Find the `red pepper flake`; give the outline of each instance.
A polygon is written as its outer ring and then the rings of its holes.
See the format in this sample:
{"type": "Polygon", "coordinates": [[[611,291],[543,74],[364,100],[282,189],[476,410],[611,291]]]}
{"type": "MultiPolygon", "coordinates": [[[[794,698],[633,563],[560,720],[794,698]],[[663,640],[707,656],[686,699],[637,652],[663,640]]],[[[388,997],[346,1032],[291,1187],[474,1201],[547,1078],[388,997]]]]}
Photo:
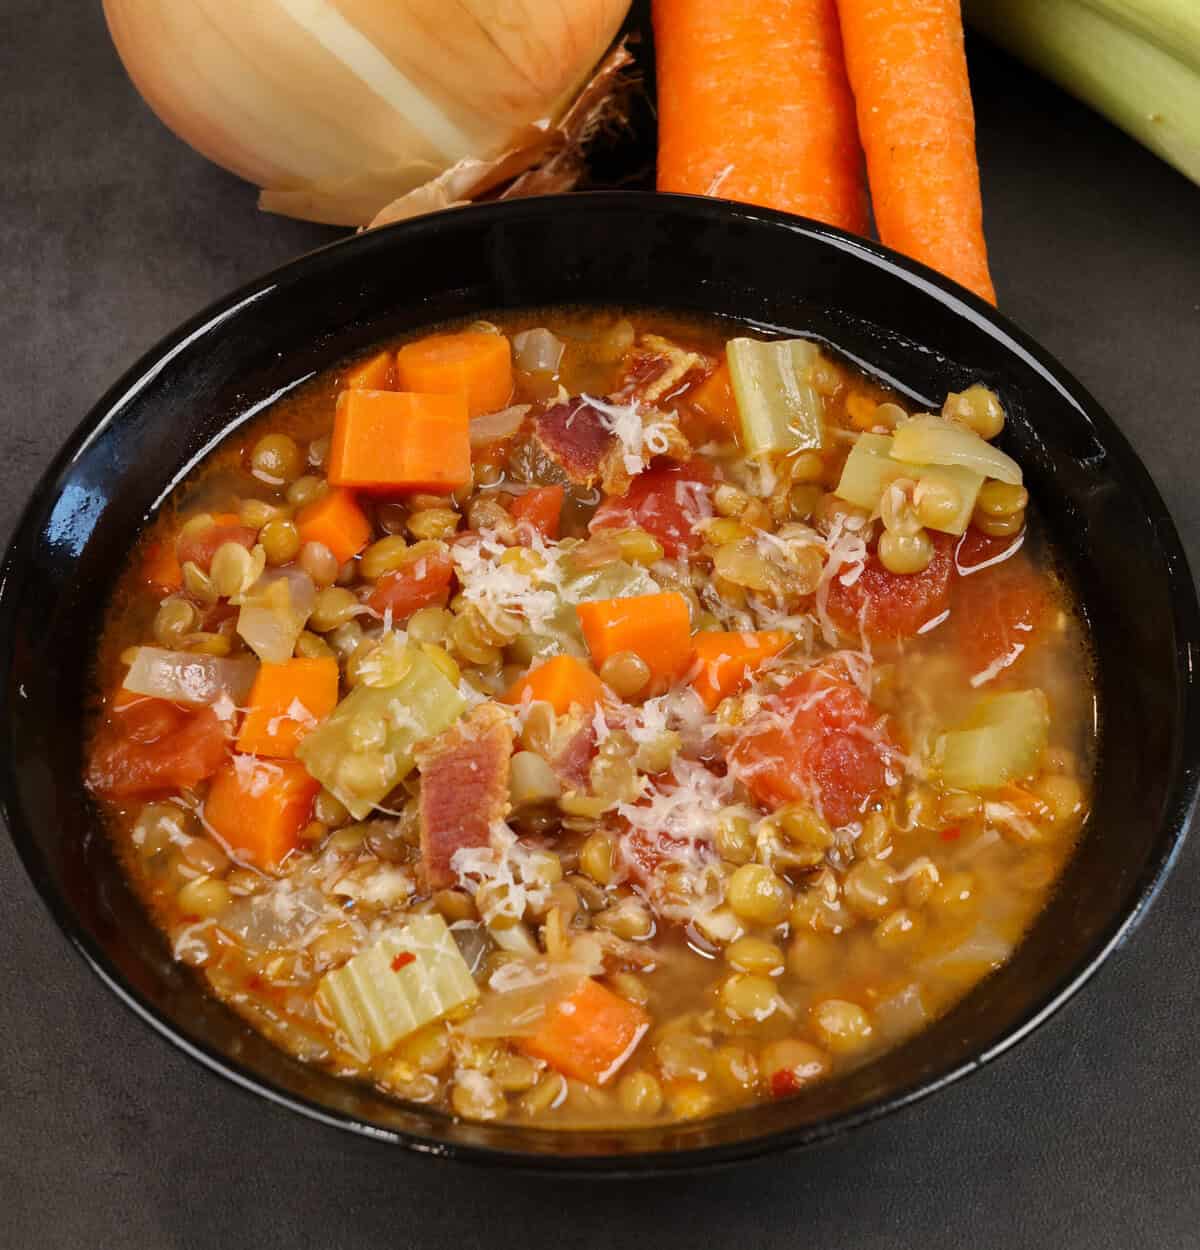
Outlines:
{"type": "Polygon", "coordinates": [[[393,971],[398,972],[409,964],[415,962],[416,956],[410,952],[400,952],[395,956],[391,962],[391,967],[393,971]]]}
{"type": "Polygon", "coordinates": [[[771,1096],[775,1098],[782,1098],[790,1096],[800,1091],[802,1084],[793,1070],[789,1068],[782,1068],[771,1074],[769,1085],[771,1096]]]}
{"type": "Polygon", "coordinates": [[[942,830],[940,836],[942,841],[947,842],[952,842],[958,840],[961,836],[962,831],[960,826],[951,826],[942,830]]]}
{"type": "Polygon", "coordinates": [[[250,976],[246,982],[247,988],[252,991],[260,991],[263,987],[264,983],[259,974],[255,973],[250,976]]]}

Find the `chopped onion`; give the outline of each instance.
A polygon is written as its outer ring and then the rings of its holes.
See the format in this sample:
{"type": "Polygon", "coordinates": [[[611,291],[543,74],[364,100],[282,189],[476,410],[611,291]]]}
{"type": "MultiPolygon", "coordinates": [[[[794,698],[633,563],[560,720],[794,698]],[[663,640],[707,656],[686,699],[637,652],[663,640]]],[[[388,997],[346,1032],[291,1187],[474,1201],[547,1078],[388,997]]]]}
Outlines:
{"type": "Polygon", "coordinates": [[[565,343],[546,328],[540,327],[519,333],[513,337],[514,361],[518,369],[527,372],[557,373],[565,347],[565,343]]]}
{"type": "Polygon", "coordinates": [[[943,972],[964,964],[986,966],[994,969],[1007,961],[1013,951],[1013,944],[1002,937],[988,926],[981,924],[958,946],[925,962],[922,966],[925,971],[943,972]]]}
{"type": "Polygon", "coordinates": [[[316,586],[309,574],[297,569],[283,569],[266,572],[243,597],[237,623],[237,632],[264,663],[282,663],[291,658],[297,641],[306,624],[316,599],[316,586]]]}
{"type": "Polygon", "coordinates": [[[243,703],[253,683],[258,667],[257,661],[250,657],[228,658],[144,646],[139,648],[124,681],[124,689],[136,694],[194,705],[212,705],[227,695],[237,704],[243,703]]]}
{"type": "Polygon", "coordinates": [[[531,405],[522,404],[513,406],[472,419],[469,426],[470,442],[473,447],[478,447],[510,437],[519,430],[531,405]]]}
{"type": "Polygon", "coordinates": [[[959,466],[972,470],[987,478],[994,478],[1013,485],[1022,485],[1022,471],[1016,461],[966,427],[931,414],[923,414],[913,418],[898,428],[892,440],[891,457],[905,463],[928,465],[959,466]]]}
{"type": "Polygon", "coordinates": [[[911,983],[896,993],[878,1003],[875,1008],[874,1015],[877,1026],[890,1041],[897,1042],[912,1036],[925,1026],[929,1018],[918,983],[911,983]]]}

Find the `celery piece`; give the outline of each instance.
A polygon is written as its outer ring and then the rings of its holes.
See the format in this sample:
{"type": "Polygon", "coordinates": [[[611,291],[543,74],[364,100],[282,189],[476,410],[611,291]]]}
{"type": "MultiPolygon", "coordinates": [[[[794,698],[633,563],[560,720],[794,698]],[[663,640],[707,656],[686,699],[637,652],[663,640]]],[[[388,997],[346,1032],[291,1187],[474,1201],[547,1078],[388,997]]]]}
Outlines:
{"type": "Polygon", "coordinates": [[[478,998],[479,990],[448,927],[439,915],[415,916],[321,979],[318,989],[320,999],[359,1054],[374,1057],[385,1053],[413,1031],[478,998]]]}
{"type": "Polygon", "coordinates": [[[1103,114],[1194,182],[1200,183],[1200,11],[1194,0],[966,0],[964,14],[978,30],[1103,114]]]}
{"type": "Polygon", "coordinates": [[[409,664],[394,685],[383,687],[359,686],[343,699],[329,716],[298,745],[296,753],[311,775],[339,798],[357,820],[364,818],[414,767],[416,746],[446,729],[460,718],[467,704],[457,689],[427,655],[409,646],[409,664]]]}
{"type": "Polygon", "coordinates": [[[983,476],[1015,485],[1022,484],[1022,470],[1015,460],[973,431],[962,425],[932,414],[920,414],[901,425],[893,436],[891,454],[893,459],[912,466],[916,465],[945,467],[960,466],[983,476]]]}
{"type": "Polygon", "coordinates": [[[935,754],[944,782],[951,786],[970,790],[991,789],[1034,772],[1046,744],[1049,722],[1048,701],[1040,688],[986,696],[981,699],[965,726],[940,736],[935,754]]]}
{"type": "Polygon", "coordinates": [[[918,483],[928,474],[956,488],[959,499],[959,509],[952,519],[930,528],[957,535],[964,533],[969,522],[984,478],[981,474],[960,465],[924,465],[900,462],[891,456],[893,439],[889,436],[866,433],[860,435],[847,459],[835,493],[840,497],[860,507],[873,511],[878,507],[883,492],[891,482],[901,477],[916,479],[918,483]]]}
{"type": "Polygon", "coordinates": [[[767,342],[738,337],[727,344],[727,358],[746,451],[751,455],[806,449],[820,449],[824,444],[823,400],[810,379],[813,369],[820,359],[819,349],[809,340],[797,339],[767,342]]]}

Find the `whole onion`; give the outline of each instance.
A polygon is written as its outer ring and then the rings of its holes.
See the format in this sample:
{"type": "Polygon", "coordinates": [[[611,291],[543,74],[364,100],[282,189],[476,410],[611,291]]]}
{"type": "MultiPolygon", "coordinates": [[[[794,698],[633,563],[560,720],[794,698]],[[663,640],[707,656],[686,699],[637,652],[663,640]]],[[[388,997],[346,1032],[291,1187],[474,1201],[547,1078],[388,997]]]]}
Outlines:
{"type": "Polygon", "coordinates": [[[365,225],[390,203],[454,169],[512,178],[544,153],[551,128],[576,96],[625,17],[630,0],[103,0],[112,39],[136,87],[164,123],[208,158],[264,188],[263,207],[290,215],[342,225],[365,225]]]}

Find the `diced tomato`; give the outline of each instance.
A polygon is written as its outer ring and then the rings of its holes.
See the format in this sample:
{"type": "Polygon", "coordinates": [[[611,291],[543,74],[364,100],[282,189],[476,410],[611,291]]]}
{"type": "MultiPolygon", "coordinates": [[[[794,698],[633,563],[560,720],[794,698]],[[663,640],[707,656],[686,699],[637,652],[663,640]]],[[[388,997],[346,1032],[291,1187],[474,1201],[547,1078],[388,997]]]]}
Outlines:
{"type": "Polygon", "coordinates": [[[992,561],[1001,562],[1006,556],[1011,557],[1019,551],[1023,542],[1023,534],[1012,537],[990,537],[971,525],[958,541],[955,551],[956,570],[963,575],[972,575],[972,571],[984,566],[994,567],[992,561]]]}
{"type": "Polygon", "coordinates": [[[1053,602],[1052,588],[1024,554],[1017,554],[1001,563],[957,579],[952,600],[952,620],[958,647],[972,674],[996,674],[1011,668],[1027,653],[1050,614],[1053,602]]]}
{"type": "Polygon", "coordinates": [[[914,636],[925,626],[947,610],[950,602],[951,581],[954,570],[953,539],[947,535],[932,534],[934,553],[929,565],[921,573],[896,575],[884,567],[875,551],[871,552],[859,577],[848,587],[835,575],[830,587],[828,610],[831,619],[846,632],[855,634],[860,630],[872,641],[896,640],[914,636]]]}
{"type": "Polygon", "coordinates": [[[147,795],[171,789],[191,787],[215,773],[227,756],[225,727],[210,708],[186,710],[156,698],[127,703],[113,713],[109,727],[97,739],[87,771],[88,786],[104,798],[117,799],[147,795]]]}
{"type": "Polygon", "coordinates": [[[696,523],[712,515],[711,502],[712,470],[706,462],[695,459],[684,464],[672,463],[653,468],[637,476],[624,496],[607,498],[600,504],[590,524],[590,531],[638,528],[650,533],[660,541],[667,556],[674,556],[698,550],[703,538],[694,529],[696,523]]]}
{"type": "Polygon", "coordinates": [[[530,489],[515,498],[509,509],[513,518],[519,522],[524,522],[543,538],[552,542],[558,538],[565,490],[560,484],[530,489]]]}
{"type": "Polygon", "coordinates": [[[797,1093],[803,1088],[803,1084],[794,1072],[788,1068],[781,1068],[771,1074],[769,1080],[770,1095],[774,1098],[785,1098],[797,1093]]]}
{"type": "Polygon", "coordinates": [[[182,574],[180,565],[173,543],[166,540],[151,543],[145,551],[142,568],[143,580],[160,593],[164,594],[179,589],[182,585],[182,574]]]}
{"type": "Polygon", "coordinates": [[[367,601],[369,607],[382,615],[390,611],[393,622],[404,622],[416,611],[426,606],[443,605],[447,602],[454,567],[449,555],[434,554],[417,558],[380,577],[367,601]]]}
{"type": "Polygon", "coordinates": [[[203,572],[208,572],[213,557],[218,549],[226,543],[236,543],[250,550],[257,542],[257,531],[249,527],[220,520],[196,533],[183,534],[177,541],[176,552],[180,565],[193,561],[203,572]]]}
{"type": "Polygon", "coordinates": [[[841,665],[831,663],[809,670],[791,682],[773,699],[772,714],[759,722],[750,721],[730,752],[730,761],[738,775],[756,799],[772,808],[792,801],[814,801],[831,824],[841,827],[858,817],[869,802],[886,787],[886,758],[892,746],[882,715],[859,690],[841,665]]]}

